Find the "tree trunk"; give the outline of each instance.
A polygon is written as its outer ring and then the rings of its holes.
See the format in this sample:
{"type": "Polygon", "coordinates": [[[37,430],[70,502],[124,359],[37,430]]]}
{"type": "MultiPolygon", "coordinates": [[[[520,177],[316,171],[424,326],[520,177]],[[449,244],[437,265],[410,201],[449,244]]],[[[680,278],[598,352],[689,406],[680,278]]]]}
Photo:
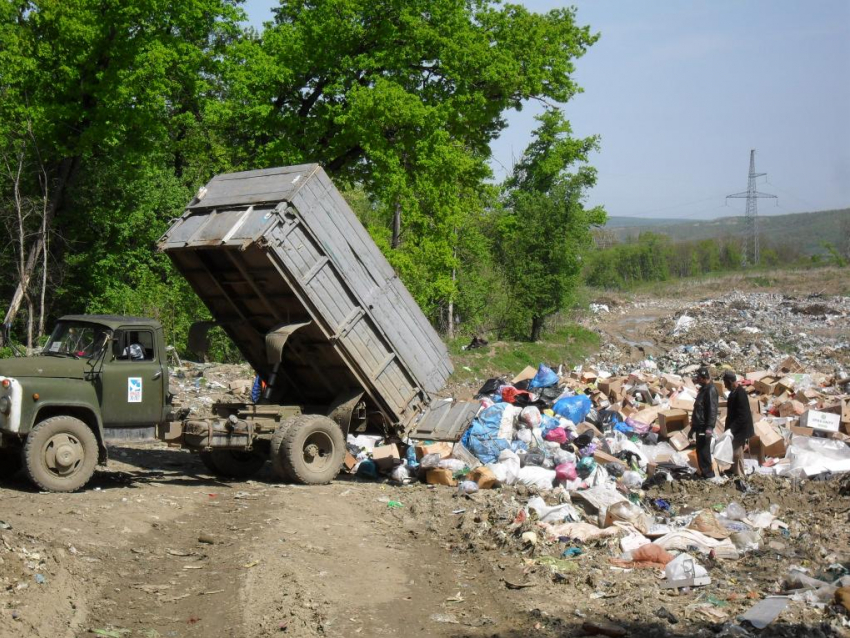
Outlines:
{"type": "Polygon", "coordinates": [[[398,248],[400,241],[401,215],[401,204],[396,202],[393,217],[392,232],[391,247],[394,249],[398,248]]]}
{"type": "MultiPolygon", "coordinates": [[[[4,319],[4,324],[13,322],[23,300],[25,289],[28,285],[41,252],[44,248],[44,237],[39,237],[35,244],[30,251],[23,266],[23,272],[19,274],[19,282],[4,319]]],[[[49,229],[53,218],[58,208],[66,187],[78,165],[78,158],[66,158],[61,163],[54,196],[47,207],[45,214],[46,219],[43,224],[43,228],[49,229]]]]}
{"type": "Polygon", "coordinates": [[[541,334],[544,324],[544,317],[533,316],[532,320],[531,339],[532,342],[537,342],[540,338],[541,334]]]}
{"type": "MultiPolygon", "coordinates": [[[[454,314],[454,293],[453,291],[448,302],[447,333],[449,339],[453,339],[455,335],[454,314]]],[[[452,282],[455,283],[457,274],[456,268],[452,268],[452,282]]]]}

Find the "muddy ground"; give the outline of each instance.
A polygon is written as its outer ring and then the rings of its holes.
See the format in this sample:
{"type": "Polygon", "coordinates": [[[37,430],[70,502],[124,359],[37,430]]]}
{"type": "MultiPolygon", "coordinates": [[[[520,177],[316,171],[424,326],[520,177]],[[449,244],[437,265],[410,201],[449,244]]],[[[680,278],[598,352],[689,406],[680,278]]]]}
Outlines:
{"type": "MultiPolygon", "coordinates": [[[[616,540],[586,545],[546,540],[529,547],[519,537],[535,524],[513,522],[530,496],[525,488],[505,488],[460,498],[452,488],[368,482],[344,476],[328,486],[310,488],[279,483],[268,466],[252,481],[224,481],[211,476],[193,454],[151,442],[113,445],[108,466],[99,469],[86,491],[75,494],[38,493],[20,476],[0,486],[0,636],[44,638],[106,636],[111,638],[313,636],[557,637],[586,635],[587,622],[615,622],[630,636],[738,635],[734,619],[766,595],[780,591],[789,565],[803,566],[820,576],[832,565],[850,563],[850,491],[846,482],[754,479],[755,493],[743,495],[731,483],[722,486],[686,481],[651,489],[645,496],[648,507],[658,497],[668,501],[675,515],[737,501],[749,510],[776,504],[789,532],[765,532],[763,548],[736,561],[704,561],[713,583],[678,595],[661,588],[657,569],[622,570],[610,562],[621,553],[616,540]],[[563,550],[576,546],[582,554],[562,560],[563,550]]],[[[848,617],[838,610],[794,602],[760,636],[850,636],[848,617]]],[[[211,396],[245,393],[245,369],[188,368],[177,381],[183,402],[201,411],[211,396]]],[[[715,292],[706,288],[674,298],[618,298],[616,304],[646,304],[648,320],[628,323],[629,312],[588,317],[605,335],[624,334],[626,326],[669,322],[685,305],[715,292]]],[[[651,330],[633,332],[648,344],[659,356],[669,348],[651,330]]]]}

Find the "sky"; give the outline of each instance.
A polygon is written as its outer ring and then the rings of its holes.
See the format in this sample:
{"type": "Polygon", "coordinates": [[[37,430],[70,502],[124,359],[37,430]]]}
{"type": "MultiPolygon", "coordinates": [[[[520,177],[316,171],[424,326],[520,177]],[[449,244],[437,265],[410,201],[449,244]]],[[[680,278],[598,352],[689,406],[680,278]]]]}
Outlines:
{"type": "MultiPolygon", "coordinates": [[[[743,214],[745,199],[725,200],[726,195],[746,190],[750,149],[756,149],[756,170],[768,175],[759,179],[758,190],[778,196],[778,200],[759,199],[759,214],[766,215],[850,207],[850,0],[575,0],[566,3],[553,0],[526,0],[521,4],[538,13],[564,6],[576,6],[578,23],[602,34],[600,39],[576,64],[575,78],[585,91],[563,107],[577,136],[599,135],[602,149],[590,159],[598,171],[598,184],[588,195],[588,205],[603,205],[610,216],[704,219],[743,214]]],[[[529,144],[540,107],[533,104],[508,116],[509,126],[492,145],[495,178],[502,179],[529,144]]],[[[245,0],[250,23],[260,30],[279,0],[245,0]]]]}

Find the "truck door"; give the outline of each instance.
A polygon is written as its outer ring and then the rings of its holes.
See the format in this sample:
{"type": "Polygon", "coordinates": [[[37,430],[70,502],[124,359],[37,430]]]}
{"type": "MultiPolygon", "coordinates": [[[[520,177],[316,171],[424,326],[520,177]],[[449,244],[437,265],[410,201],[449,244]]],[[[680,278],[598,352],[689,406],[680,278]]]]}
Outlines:
{"type": "Polygon", "coordinates": [[[160,362],[153,328],[129,326],[116,330],[113,336],[112,352],[107,354],[101,376],[101,410],[105,426],[151,426],[162,420],[166,379],[165,362],[160,362]]]}

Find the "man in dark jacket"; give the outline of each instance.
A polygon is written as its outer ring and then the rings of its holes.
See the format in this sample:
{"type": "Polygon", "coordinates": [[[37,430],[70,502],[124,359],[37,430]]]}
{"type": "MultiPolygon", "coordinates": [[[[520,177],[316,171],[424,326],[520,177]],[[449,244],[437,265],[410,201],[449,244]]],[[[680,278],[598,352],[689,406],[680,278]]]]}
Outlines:
{"type": "Polygon", "coordinates": [[[733,434],[733,470],[734,474],[741,477],[745,476],[743,460],[743,452],[748,449],[748,441],[755,435],[752,414],[747,393],[741,385],[734,372],[727,370],[723,376],[724,385],[730,392],[727,401],[727,415],[725,428],[733,434]]]}
{"type": "Polygon", "coordinates": [[[708,368],[702,367],[698,369],[694,380],[700,387],[695,401],[691,421],[691,427],[688,438],[695,438],[698,465],[702,476],[707,479],[712,479],[715,475],[713,471],[710,447],[718,412],[718,391],[712,382],[708,368]]]}

